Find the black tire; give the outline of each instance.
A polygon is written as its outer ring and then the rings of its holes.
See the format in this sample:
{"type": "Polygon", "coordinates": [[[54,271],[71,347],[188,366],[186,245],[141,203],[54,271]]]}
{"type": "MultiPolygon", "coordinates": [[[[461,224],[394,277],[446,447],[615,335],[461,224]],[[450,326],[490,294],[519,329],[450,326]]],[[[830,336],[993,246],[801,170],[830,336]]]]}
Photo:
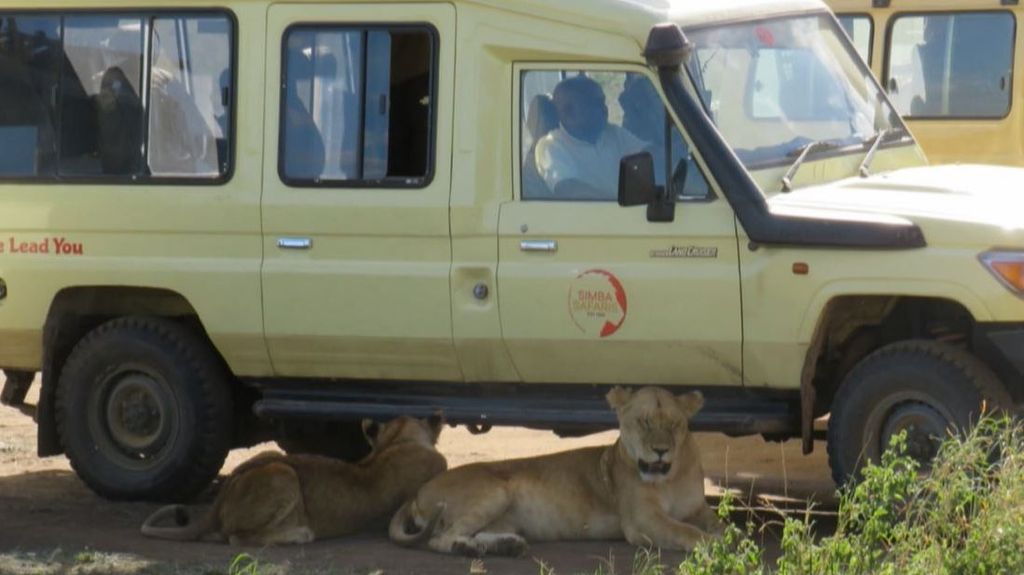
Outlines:
{"type": "Polygon", "coordinates": [[[868,461],[878,462],[892,435],[907,429],[908,454],[927,467],[943,437],[951,430],[965,430],[978,421],[983,406],[990,412],[1012,406],[1011,398],[998,378],[986,365],[965,350],[943,343],[931,341],[906,341],[887,346],[866,357],[845,378],[833,401],[828,430],[828,452],[833,478],[839,486],[855,479],[868,461]]]}
{"type": "Polygon", "coordinates": [[[232,442],[232,401],[225,370],[207,343],[183,326],[166,319],[126,317],[113,320],[91,331],[76,345],[62,369],[57,389],[56,419],[59,436],[73,468],[90,488],[103,497],[118,500],[182,501],[191,498],[210,483],[221,467],[232,442]]]}
{"type": "Polygon", "coordinates": [[[280,427],[276,440],[279,447],[289,454],[315,454],[351,462],[359,461],[369,455],[371,447],[365,436],[360,421],[340,421],[338,422],[286,422],[280,427]]]}

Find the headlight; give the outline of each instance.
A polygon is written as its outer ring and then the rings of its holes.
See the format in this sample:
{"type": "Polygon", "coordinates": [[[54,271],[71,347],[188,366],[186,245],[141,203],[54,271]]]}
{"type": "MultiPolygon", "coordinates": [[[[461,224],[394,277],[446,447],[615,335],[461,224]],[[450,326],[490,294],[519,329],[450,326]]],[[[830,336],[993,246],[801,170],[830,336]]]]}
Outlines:
{"type": "Polygon", "coordinates": [[[992,274],[1009,289],[1019,296],[1024,297],[1024,252],[1008,251],[993,251],[980,254],[979,259],[992,274]]]}

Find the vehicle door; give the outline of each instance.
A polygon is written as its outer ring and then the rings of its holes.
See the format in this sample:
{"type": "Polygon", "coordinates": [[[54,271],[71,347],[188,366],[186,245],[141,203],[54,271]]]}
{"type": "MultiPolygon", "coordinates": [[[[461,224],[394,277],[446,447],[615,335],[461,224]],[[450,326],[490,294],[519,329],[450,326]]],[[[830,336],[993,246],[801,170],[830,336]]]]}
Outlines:
{"type": "Polygon", "coordinates": [[[898,12],[890,16],[885,50],[884,83],[891,99],[924,149],[932,163],[974,162],[990,164],[1024,165],[1024,124],[1021,120],[1022,108],[1014,105],[1014,91],[1024,88],[1023,76],[1013,73],[1014,57],[1021,40],[1017,38],[1017,22],[1014,12],[1002,9],[920,12],[898,12]]]}
{"type": "Polygon", "coordinates": [[[268,11],[268,31],[263,219],[265,260],[262,272],[266,338],[277,376],[308,377],[457,380],[461,378],[453,349],[451,320],[449,206],[455,14],[452,4],[341,4],[274,4],[268,11]]]}
{"type": "Polygon", "coordinates": [[[698,160],[689,154],[686,140],[675,125],[667,121],[660,91],[645,68],[624,66],[522,65],[516,68],[515,122],[520,125],[514,199],[500,210],[498,277],[503,338],[523,381],[555,383],[635,383],[709,385],[742,385],[741,316],[736,225],[731,208],[704,176],[698,160]],[[646,207],[620,207],[617,202],[618,167],[622,154],[651,151],[661,185],[670,180],[678,200],[673,222],[648,222],[646,207]]]}

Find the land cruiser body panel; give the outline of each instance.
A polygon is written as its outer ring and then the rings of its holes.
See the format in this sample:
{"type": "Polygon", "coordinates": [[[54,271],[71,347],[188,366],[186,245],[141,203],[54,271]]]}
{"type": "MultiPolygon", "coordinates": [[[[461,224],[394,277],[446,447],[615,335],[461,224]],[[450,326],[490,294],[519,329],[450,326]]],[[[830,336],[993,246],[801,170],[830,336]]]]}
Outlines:
{"type": "MultiPolygon", "coordinates": [[[[518,151],[521,116],[518,93],[520,67],[532,66],[556,68],[556,61],[576,67],[591,62],[640,62],[637,40],[630,36],[588,26],[586,21],[568,22],[533,17],[519,5],[490,0],[458,5],[459,28],[456,94],[477,96],[458,100],[455,133],[456,141],[452,159],[453,181],[451,212],[453,262],[452,275],[453,329],[460,362],[466,381],[495,382],[522,381],[524,376],[516,369],[502,334],[502,320],[508,317],[498,311],[506,297],[523,298],[524,294],[513,294],[504,281],[498,281],[499,253],[499,212],[517,201],[522,163],[518,151]],[[480,286],[487,288],[487,297],[479,298],[473,292],[480,286]]],[[[551,314],[539,306],[524,312],[539,320],[551,314]]],[[[553,10],[571,9],[572,2],[545,5],[553,10]]],[[[559,311],[567,320],[566,303],[559,299],[559,311]]],[[[625,21],[619,24],[623,30],[633,30],[625,21]]]]}
{"type": "MultiPolygon", "coordinates": [[[[741,311],[735,217],[729,204],[718,195],[679,204],[675,222],[650,223],[645,207],[623,208],[614,201],[574,201],[552,197],[524,198],[521,176],[513,200],[500,208],[498,281],[502,287],[501,306],[503,333],[510,353],[524,382],[575,383],[627,383],[639,380],[658,384],[739,386],[743,384],[741,311]]],[[[574,63],[518,64],[514,70],[515,110],[526,110],[522,80],[529,73],[585,70],[611,78],[634,74],[657,86],[656,79],[643,67],[574,63]]],[[[674,145],[688,147],[683,138],[674,145]]]]}
{"type": "Polygon", "coordinates": [[[726,202],[687,205],[676,222],[656,225],[646,221],[644,208],[625,209],[610,203],[525,202],[503,206],[500,235],[498,279],[503,289],[501,303],[503,333],[516,367],[526,382],[623,383],[638,381],[661,384],[716,385],[742,385],[741,336],[742,331],[735,221],[726,202]],[[548,242],[539,252],[530,245],[548,242]]]}
{"type": "MultiPolygon", "coordinates": [[[[0,275],[7,284],[7,297],[0,301],[0,320],[4,333],[0,362],[3,367],[40,370],[44,352],[42,330],[57,294],[68,287],[113,286],[163,289],[179,293],[197,313],[221,355],[234,371],[256,374],[270,374],[270,366],[263,335],[259,273],[262,256],[260,233],[260,128],[263,122],[262,93],[246,89],[234,100],[231,142],[239,145],[232,153],[232,176],[225,182],[150,183],[121,178],[18,179],[2,181],[4,209],[0,211],[0,275]]],[[[225,17],[231,22],[234,86],[263,84],[261,56],[243,48],[263,43],[262,10],[256,4],[240,4],[230,11],[195,5],[181,12],[225,17]],[[246,27],[234,24],[244,19],[246,27]]],[[[95,5],[64,1],[46,4],[45,10],[65,9],[71,13],[147,13],[151,10],[137,3],[95,5]]],[[[4,14],[46,14],[38,3],[10,2],[3,4],[4,14]]]]}
{"type": "Polygon", "coordinates": [[[768,246],[743,254],[745,363],[751,385],[784,386],[799,373],[796,360],[806,351],[830,301],[847,296],[882,296],[943,299],[963,305],[976,322],[1003,321],[1024,322],[1024,305],[996,281],[978,260],[980,254],[993,248],[1020,245],[1024,234],[1018,216],[1024,204],[1016,190],[1024,183],[1018,170],[989,167],[948,165],[928,168],[911,168],[883,173],[866,179],[852,178],[817,186],[810,185],[769,199],[774,212],[809,208],[852,213],[874,213],[910,219],[920,226],[929,246],[915,251],[841,252],[822,250],[798,250],[768,246]],[[807,264],[806,276],[792,273],[796,263],[807,264]],[[850,277],[849,269],[858,269],[858,278],[850,277]]]}
{"type": "MultiPolygon", "coordinates": [[[[434,157],[430,176],[410,185],[386,182],[292,185],[284,183],[273,151],[282,149],[279,122],[266,122],[263,207],[264,261],[262,272],[266,337],[276,376],[298,377],[409,379],[456,381],[463,379],[453,347],[450,290],[451,249],[449,222],[454,63],[455,11],[451,4],[342,4],[336,5],[279,4],[271,6],[268,17],[266,118],[284,117],[282,81],[302,81],[295,69],[292,79],[282,75],[282,59],[286,53],[277,39],[287,38],[290,30],[306,29],[339,34],[373,28],[408,27],[431,35],[437,50],[429,72],[436,93],[423,103],[437,114],[433,124],[434,157]]],[[[377,100],[363,107],[374,113],[377,100]]],[[[381,96],[380,107],[394,105],[381,96]]],[[[316,101],[298,105],[317,107],[316,101]]]]}

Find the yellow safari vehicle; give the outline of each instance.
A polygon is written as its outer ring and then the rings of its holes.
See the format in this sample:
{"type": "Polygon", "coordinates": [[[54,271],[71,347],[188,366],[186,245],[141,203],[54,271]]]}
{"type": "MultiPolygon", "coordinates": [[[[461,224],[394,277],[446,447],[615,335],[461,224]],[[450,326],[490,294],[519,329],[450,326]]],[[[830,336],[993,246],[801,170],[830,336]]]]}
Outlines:
{"type": "Polygon", "coordinates": [[[1024,37],[1017,33],[1024,9],[1017,0],[828,0],[863,58],[882,81],[894,106],[903,116],[933,163],[968,162],[1024,166],[1024,74],[1015,73],[1015,64],[1024,64],[1024,37]]]}
{"type": "Polygon", "coordinates": [[[87,485],[107,497],[181,499],[196,493],[217,473],[229,448],[274,438],[287,448],[357,457],[360,446],[349,420],[444,412],[450,422],[473,426],[522,425],[576,435],[616,425],[602,398],[610,385],[652,384],[704,391],[708,400],[695,429],[802,439],[811,449],[815,418],[830,413],[829,453],[836,480],[846,481],[896,433],[906,429],[914,455],[926,461],[947,428],[967,426],[984,405],[1009,408],[1024,397],[1024,220],[1020,219],[1024,170],[974,166],[928,167],[920,148],[828,9],[820,0],[728,0],[668,3],[661,0],[224,1],[6,0],[0,13],[0,360],[16,387],[40,370],[39,454],[65,453],[87,485]]]}

